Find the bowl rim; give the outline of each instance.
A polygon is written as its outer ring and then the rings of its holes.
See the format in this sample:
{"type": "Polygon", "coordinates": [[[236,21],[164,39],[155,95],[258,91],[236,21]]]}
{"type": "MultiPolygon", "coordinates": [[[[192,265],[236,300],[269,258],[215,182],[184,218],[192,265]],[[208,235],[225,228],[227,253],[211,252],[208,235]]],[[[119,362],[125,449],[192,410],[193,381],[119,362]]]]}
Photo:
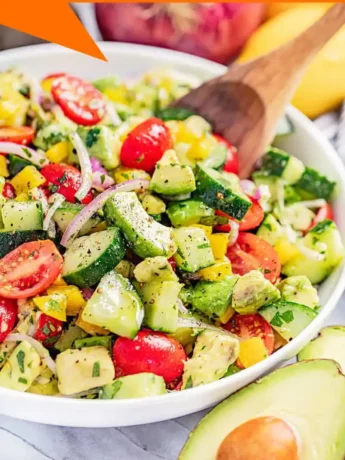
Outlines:
{"type": "MultiPolygon", "coordinates": [[[[225,389],[229,384],[230,379],[234,386],[243,380],[254,381],[250,376],[255,370],[257,374],[264,375],[269,368],[276,367],[282,362],[297,354],[292,350],[305,341],[305,337],[310,335],[308,330],[313,329],[320,330],[326,319],[334,309],[344,290],[345,282],[345,264],[342,265],[339,277],[332,294],[315,319],[293,340],[264,360],[247,369],[243,369],[240,373],[191,389],[194,398],[216,390],[225,389]]],[[[0,387],[0,399],[7,397],[16,399],[17,404],[23,403],[27,401],[40,403],[44,401],[54,404],[54,400],[59,407],[77,409],[81,406],[85,409],[99,407],[110,404],[114,407],[125,408],[135,408],[139,410],[152,406],[174,403],[186,403],[191,395],[190,391],[174,392],[163,395],[140,398],[117,400],[91,400],[41,395],[13,390],[0,387]]],[[[135,56],[139,53],[143,56],[152,57],[153,54],[164,59],[165,65],[169,68],[169,63],[176,64],[176,60],[182,65],[190,66],[192,61],[194,68],[201,72],[219,74],[225,71],[225,66],[199,57],[176,51],[150,46],[116,42],[97,42],[97,44],[105,54],[115,49],[118,53],[135,56]]],[[[314,123],[294,107],[288,105],[287,114],[294,123],[307,130],[309,136],[315,139],[320,145],[332,167],[336,170],[341,171],[342,181],[345,188],[345,167],[333,147],[314,123]]],[[[27,54],[34,53],[36,57],[53,53],[57,56],[62,55],[73,55],[76,51],[52,44],[39,44],[6,50],[0,53],[0,65],[6,65],[6,61],[10,58],[15,58],[20,62],[21,57],[27,59],[27,54]]],[[[249,384],[245,383],[241,388],[249,384]]]]}

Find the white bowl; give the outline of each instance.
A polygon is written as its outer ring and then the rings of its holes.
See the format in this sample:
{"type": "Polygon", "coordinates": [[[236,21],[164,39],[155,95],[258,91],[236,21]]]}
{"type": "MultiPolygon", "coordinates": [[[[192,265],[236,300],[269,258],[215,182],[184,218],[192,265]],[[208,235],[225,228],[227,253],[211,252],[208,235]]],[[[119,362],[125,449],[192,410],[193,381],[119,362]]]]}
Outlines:
{"type": "MultiPolygon", "coordinates": [[[[22,419],[49,424],[84,427],[104,427],[134,425],[160,421],[181,416],[207,408],[296,355],[319,330],[335,307],[342,293],[345,280],[345,271],[342,265],[320,287],[320,297],[323,308],[315,320],[295,339],[267,359],[250,368],[235,375],[210,384],[186,391],[150,398],[113,401],[99,400],[76,400],[65,398],[41,396],[0,388],[0,413],[22,419]]],[[[110,61],[106,63],[54,45],[40,45],[2,52],[0,56],[0,69],[4,70],[13,66],[18,66],[39,77],[55,72],[63,71],[90,79],[112,74],[117,74],[123,77],[131,77],[158,66],[165,66],[196,75],[206,80],[224,72],[226,67],[193,56],[167,50],[127,44],[101,43],[100,47],[110,61]]],[[[337,181],[339,187],[337,197],[333,203],[337,223],[341,232],[345,235],[345,169],[331,145],[308,119],[294,108],[288,107],[288,114],[296,128],[295,133],[283,140],[281,146],[301,159],[305,164],[313,166],[332,179],[337,181]]]]}

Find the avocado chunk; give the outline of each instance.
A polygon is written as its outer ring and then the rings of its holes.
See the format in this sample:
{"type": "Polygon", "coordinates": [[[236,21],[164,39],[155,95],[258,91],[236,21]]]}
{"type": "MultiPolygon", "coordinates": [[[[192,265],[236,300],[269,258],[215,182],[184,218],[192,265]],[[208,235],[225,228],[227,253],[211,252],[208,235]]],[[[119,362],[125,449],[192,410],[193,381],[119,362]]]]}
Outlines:
{"type": "Polygon", "coordinates": [[[82,319],[88,323],[105,328],[118,335],[130,338],[134,338],[140,329],[144,314],[143,306],[139,296],[129,280],[118,274],[113,271],[106,274],[101,280],[97,288],[87,303],[82,314],[82,319]]]}
{"type": "Polygon", "coordinates": [[[141,374],[136,374],[118,378],[111,383],[104,386],[101,391],[100,396],[101,399],[123,399],[140,398],[152,396],[162,395],[167,393],[165,383],[163,378],[151,373],[139,373],[141,374]]]}
{"type": "Polygon", "coordinates": [[[87,337],[87,333],[84,330],[77,326],[72,323],[68,328],[69,329],[65,330],[54,345],[54,348],[61,352],[62,352],[70,348],[72,348],[73,343],[78,340],[87,337]]]}
{"type": "Polygon", "coordinates": [[[240,278],[237,274],[232,276],[228,276],[223,280],[215,282],[205,281],[199,281],[190,294],[190,301],[194,309],[211,319],[217,319],[223,317],[231,307],[231,303],[234,287],[240,278]]]}
{"type": "Polygon", "coordinates": [[[233,291],[232,302],[232,306],[239,314],[247,314],[256,312],[261,307],[276,301],[280,298],[280,293],[278,289],[264,277],[262,273],[254,270],[241,277],[236,284],[233,291]]]}
{"type": "Polygon", "coordinates": [[[52,371],[47,367],[40,375],[40,381],[34,380],[32,384],[28,389],[27,392],[37,394],[48,396],[55,396],[59,394],[57,378],[53,375],[52,371]]]}
{"type": "Polygon", "coordinates": [[[167,150],[163,155],[160,161],[157,162],[154,173],[151,180],[150,189],[157,193],[168,195],[176,195],[190,193],[196,189],[195,178],[191,167],[186,165],[181,165],[179,160],[174,150],[167,150]]]}
{"type": "Polygon", "coordinates": [[[278,287],[281,293],[281,299],[290,302],[298,303],[309,307],[314,308],[319,306],[319,300],[317,290],[313,286],[310,281],[306,276],[301,275],[287,278],[280,283],[279,283],[278,287]]]}
{"type": "Polygon", "coordinates": [[[266,241],[273,246],[284,236],[284,232],[283,228],[275,217],[271,214],[267,214],[264,219],[257,231],[257,236],[261,237],[266,241]]]}
{"type": "MultiPolygon", "coordinates": [[[[345,379],[334,362],[323,360],[315,360],[296,364],[279,369],[267,376],[235,393],[206,415],[190,435],[179,456],[179,460],[205,460],[216,459],[218,451],[224,439],[239,426],[248,421],[264,416],[271,416],[282,420],[292,426],[300,451],[298,459],[303,460],[342,460],[345,455],[345,414],[342,408],[345,403],[345,379]],[[328,395],[325,400],[325,390],[328,395]]],[[[241,446],[238,447],[239,458],[248,459],[247,450],[241,451],[241,446]]],[[[248,445],[252,445],[251,432],[248,432],[248,445]]],[[[242,443],[245,450],[247,443],[242,443]]]]}
{"type": "Polygon", "coordinates": [[[56,144],[63,141],[67,140],[68,136],[68,130],[63,126],[56,122],[51,123],[45,123],[37,132],[33,141],[33,143],[36,147],[45,151],[49,149],[56,144]]]}
{"type": "Polygon", "coordinates": [[[177,228],[185,226],[189,226],[193,224],[197,224],[202,223],[203,219],[212,218],[215,214],[215,210],[211,208],[204,203],[200,200],[187,200],[179,202],[168,204],[167,214],[173,226],[177,228]]]}
{"type": "Polygon", "coordinates": [[[104,211],[107,221],[119,227],[124,233],[129,245],[134,251],[138,255],[143,258],[159,256],[171,257],[176,252],[176,247],[172,229],[164,226],[157,222],[145,212],[135,192],[123,192],[115,194],[107,200],[104,207],[104,211]]]}
{"type": "Polygon", "coordinates": [[[186,361],[184,366],[183,381],[182,388],[187,389],[218,380],[224,376],[227,371],[229,366],[236,361],[239,353],[239,340],[228,334],[211,330],[203,330],[197,337],[192,358],[186,361]]]}
{"type": "Polygon", "coordinates": [[[345,373],[345,327],[341,326],[329,326],[331,327],[326,327],[321,330],[319,336],[308,344],[298,355],[298,361],[312,360],[317,359],[326,359],[333,360],[339,364],[343,374],[345,373]]]}
{"type": "Polygon", "coordinates": [[[178,277],[174,272],[170,263],[167,258],[160,256],[156,256],[158,257],[148,258],[144,260],[137,265],[134,270],[134,275],[136,279],[139,283],[147,283],[157,281],[178,281],[178,277]]]}
{"type": "Polygon", "coordinates": [[[175,281],[156,281],[148,283],[136,283],[135,286],[140,295],[143,302],[145,311],[144,322],[148,327],[154,330],[172,333],[175,332],[178,326],[178,322],[179,310],[177,304],[179,293],[183,285],[175,281]]]}
{"type": "Polygon", "coordinates": [[[111,382],[114,376],[114,365],[107,349],[99,346],[77,349],[69,349],[57,355],[56,362],[56,367],[58,378],[58,387],[61,394],[66,395],[70,395],[108,384],[111,382]]]}
{"type": "Polygon", "coordinates": [[[182,227],[174,230],[174,234],[177,247],[177,251],[174,257],[177,265],[180,270],[187,272],[194,272],[200,269],[213,265],[215,261],[209,239],[207,237],[203,229],[195,227],[182,227]]]}
{"type": "Polygon", "coordinates": [[[88,151],[89,155],[99,159],[106,169],[112,169],[116,167],[120,164],[119,153],[116,147],[116,140],[113,131],[108,127],[103,125],[90,128],[82,127],[78,127],[77,132],[80,136],[88,151]]]}
{"type": "Polygon", "coordinates": [[[28,389],[36,378],[45,369],[46,365],[42,363],[42,359],[35,349],[26,341],[22,341],[13,351],[1,370],[0,373],[0,387],[3,387],[24,392],[28,389]]]}
{"type": "Polygon", "coordinates": [[[143,198],[141,202],[144,209],[149,215],[156,215],[164,213],[166,210],[166,205],[163,200],[162,200],[158,197],[149,193],[146,193],[143,198]]]}

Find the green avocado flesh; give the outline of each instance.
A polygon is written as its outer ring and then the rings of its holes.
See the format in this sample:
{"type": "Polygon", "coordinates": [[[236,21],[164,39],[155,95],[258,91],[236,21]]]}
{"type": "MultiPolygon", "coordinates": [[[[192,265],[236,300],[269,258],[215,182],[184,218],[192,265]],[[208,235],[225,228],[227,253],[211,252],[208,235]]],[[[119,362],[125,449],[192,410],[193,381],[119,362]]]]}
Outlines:
{"type": "Polygon", "coordinates": [[[209,413],[197,426],[190,436],[180,454],[179,460],[216,460],[218,448],[226,436],[236,428],[251,419],[263,416],[273,416],[284,420],[292,426],[300,441],[300,455],[299,460],[343,460],[345,455],[345,413],[343,409],[345,402],[345,376],[341,374],[335,362],[326,360],[315,360],[295,364],[278,370],[232,395],[209,413]]]}

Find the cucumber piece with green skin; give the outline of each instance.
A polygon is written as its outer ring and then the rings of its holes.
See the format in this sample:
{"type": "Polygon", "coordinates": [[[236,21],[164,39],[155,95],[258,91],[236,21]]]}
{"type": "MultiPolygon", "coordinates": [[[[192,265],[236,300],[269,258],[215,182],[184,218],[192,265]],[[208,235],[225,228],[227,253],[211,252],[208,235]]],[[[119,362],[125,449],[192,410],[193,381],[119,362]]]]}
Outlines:
{"type": "Polygon", "coordinates": [[[284,190],[284,200],[286,205],[288,205],[293,204],[297,202],[302,201],[302,197],[301,196],[297,191],[295,187],[290,185],[285,185],[284,190]]]}
{"type": "Polygon", "coordinates": [[[88,337],[74,340],[73,347],[76,348],[80,348],[98,346],[102,346],[106,348],[110,351],[111,351],[112,344],[112,340],[110,336],[96,336],[92,337],[88,337]]]}
{"type": "Polygon", "coordinates": [[[191,199],[179,202],[172,203],[168,205],[167,214],[173,226],[177,228],[185,226],[189,226],[193,224],[199,224],[202,218],[208,217],[212,217],[215,215],[215,211],[200,200],[191,199]]]}
{"type": "Polygon", "coordinates": [[[120,228],[123,232],[129,245],[137,255],[143,258],[159,256],[171,257],[175,253],[176,249],[172,229],[162,225],[156,221],[146,213],[139,200],[135,192],[123,192],[115,194],[106,201],[104,208],[105,215],[108,222],[120,228]]]}
{"type": "Polygon", "coordinates": [[[112,270],[103,277],[94,293],[87,303],[82,314],[82,319],[87,322],[107,329],[117,335],[129,338],[134,338],[140,329],[144,315],[144,308],[140,297],[128,279],[112,270]]]}
{"type": "Polygon", "coordinates": [[[174,107],[168,107],[161,109],[156,112],[156,117],[159,118],[164,121],[175,120],[183,121],[195,114],[189,110],[184,108],[174,107]]]}
{"type": "MultiPolygon", "coordinates": [[[[79,204],[65,202],[54,212],[53,219],[58,226],[61,232],[64,233],[70,223],[78,213],[82,210],[84,206],[79,204]]],[[[87,221],[80,230],[78,234],[80,237],[88,233],[93,229],[97,227],[102,221],[101,217],[96,214],[92,218],[87,221]]]]}
{"type": "Polygon", "coordinates": [[[67,250],[64,256],[64,263],[62,275],[65,281],[69,284],[75,285],[82,288],[92,286],[98,283],[103,276],[117,265],[123,258],[125,254],[125,247],[124,240],[120,231],[118,228],[109,228],[106,230],[91,235],[77,238],[67,250]]]}
{"type": "Polygon", "coordinates": [[[211,207],[222,211],[234,218],[240,220],[244,217],[251,205],[251,201],[241,190],[236,179],[232,179],[231,175],[224,176],[217,171],[199,164],[196,173],[196,182],[197,186],[196,190],[193,194],[193,198],[198,198],[211,207]]]}
{"type": "Polygon", "coordinates": [[[310,167],[306,167],[304,172],[301,178],[295,185],[297,192],[301,194],[302,197],[306,199],[313,198],[322,198],[326,200],[329,200],[333,192],[336,185],[336,182],[331,181],[326,177],[322,175],[317,171],[310,167]]]}
{"type": "Polygon", "coordinates": [[[196,285],[191,293],[191,297],[190,299],[192,307],[199,312],[212,319],[216,319],[222,317],[231,306],[231,301],[234,288],[239,278],[238,274],[224,278],[224,280],[215,282],[205,281],[199,281],[196,285]]]}
{"type": "Polygon", "coordinates": [[[40,240],[44,240],[48,239],[47,231],[39,230],[13,231],[0,230],[0,258],[4,257],[7,254],[22,244],[28,242],[40,240]]]}
{"type": "Polygon", "coordinates": [[[31,166],[32,164],[31,162],[15,155],[9,154],[8,157],[9,162],[8,167],[9,173],[11,177],[14,176],[27,166],[31,166]]]}
{"type": "Polygon", "coordinates": [[[271,245],[274,246],[283,235],[284,237],[284,232],[282,227],[276,218],[271,214],[267,214],[264,219],[257,231],[257,236],[261,237],[271,245]]]}
{"type": "Polygon", "coordinates": [[[144,322],[150,329],[163,332],[172,333],[176,331],[178,327],[179,310],[177,304],[179,293],[183,285],[175,281],[155,281],[157,282],[144,283],[142,284],[137,282],[134,284],[143,302],[145,311],[144,322]]]}
{"type": "Polygon", "coordinates": [[[293,124],[286,114],[284,117],[279,120],[275,137],[277,138],[291,134],[295,131],[295,128],[293,124]]]}
{"type": "Polygon", "coordinates": [[[258,312],[273,328],[279,335],[287,341],[294,339],[301,332],[306,328],[317,315],[316,311],[304,305],[284,301],[280,301],[270,305],[262,307],[258,312]]]}
{"type": "Polygon", "coordinates": [[[111,383],[102,387],[100,394],[100,399],[123,399],[140,398],[152,396],[162,395],[167,393],[165,383],[163,378],[151,373],[139,373],[141,374],[136,374],[118,378],[111,383]]]}
{"type": "Polygon", "coordinates": [[[7,231],[42,230],[43,226],[43,211],[41,202],[35,201],[21,202],[13,200],[8,200],[3,206],[1,211],[4,228],[7,231]]]}
{"type": "Polygon", "coordinates": [[[294,184],[299,181],[302,176],[304,172],[305,168],[303,164],[300,160],[295,157],[288,154],[284,151],[280,149],[271,146],[263,158],[260,170],[261,173],[268,176],[276,176],[281,178],[286,181],[290,184],[294,184]]]}
{"type": "Polygon", "coordinates": [[[219,144],[212,150],[210,154],[201,164],[207,167],[213,168],[214,169],[218,169],[223,167],[226,161],[228,153],[227,147],[225,145],[219,144]]]}
{"type": "Polygon", "coordinates": [[[87,333],[82,329],[72,323],[68,326],[68,330],[64,330],[62,334],[54,345],[54,348],[60,352],[66,351],[68,349],[72,348],[73,343],[77,340],[80,339],[87,337],[87,333]]]}
{"type": "Polygon", "coordinates": [[[215,261],[209,240],[206,235],[203,229],[195,227],[182,227],[174,230],[174,234],[177,247],[177,251],[174,256],[176,263],[180,270],[187,272],[194,272],[202,268],[205,268],[215,263],[215,261]]]}

